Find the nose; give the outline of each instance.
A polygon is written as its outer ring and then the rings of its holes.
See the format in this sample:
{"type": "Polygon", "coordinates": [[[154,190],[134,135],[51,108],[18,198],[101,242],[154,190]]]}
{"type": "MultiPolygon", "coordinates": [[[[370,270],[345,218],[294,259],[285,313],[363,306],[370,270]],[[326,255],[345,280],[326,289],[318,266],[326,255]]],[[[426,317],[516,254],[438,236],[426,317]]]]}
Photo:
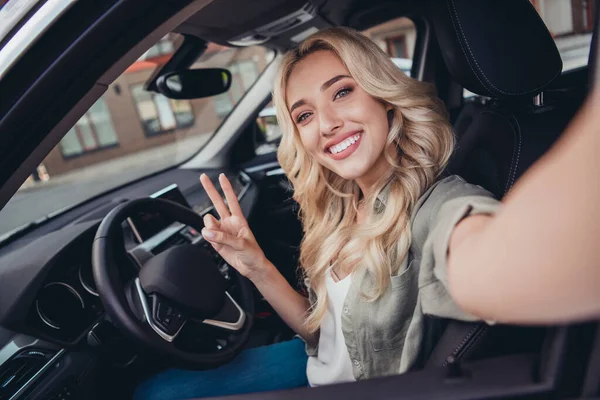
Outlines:
{"type": "Polygon", "coordinates": [[[319,126],[321,135],[325,136],[333,134],[337,132],[343,125],[343,121],[336,112],[331,106],[324,106],[318,111],[319,121],[319,126]]]}

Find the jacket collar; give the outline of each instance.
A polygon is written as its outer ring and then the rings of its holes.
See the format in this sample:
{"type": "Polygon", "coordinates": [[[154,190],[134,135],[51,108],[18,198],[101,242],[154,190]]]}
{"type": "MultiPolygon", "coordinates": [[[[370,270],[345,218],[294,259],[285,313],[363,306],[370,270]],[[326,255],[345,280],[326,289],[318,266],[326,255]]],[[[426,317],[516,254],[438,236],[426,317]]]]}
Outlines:
{"type": "Polygon", "coordinates": [[[390,180],[379,193],[377,196],[376,206],[377,210],[380,207],[384,208],[387,204],[387,202],[391,188],[391,184],[393,179],[390,179],[390,180]]]}

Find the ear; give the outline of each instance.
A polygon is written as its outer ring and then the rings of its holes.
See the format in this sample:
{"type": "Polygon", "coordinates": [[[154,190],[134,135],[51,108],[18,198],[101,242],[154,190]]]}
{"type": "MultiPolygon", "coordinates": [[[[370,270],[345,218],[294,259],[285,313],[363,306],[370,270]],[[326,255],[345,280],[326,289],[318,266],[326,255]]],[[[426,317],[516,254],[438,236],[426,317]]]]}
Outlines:
{"type": "Polygon", "coordinates": [[[394,111],[393,107],[389,106],[391,107],[388,109],[386,108],[387,113],[388,125],[390,127],[391,127],[394,117],[394,111]]]}

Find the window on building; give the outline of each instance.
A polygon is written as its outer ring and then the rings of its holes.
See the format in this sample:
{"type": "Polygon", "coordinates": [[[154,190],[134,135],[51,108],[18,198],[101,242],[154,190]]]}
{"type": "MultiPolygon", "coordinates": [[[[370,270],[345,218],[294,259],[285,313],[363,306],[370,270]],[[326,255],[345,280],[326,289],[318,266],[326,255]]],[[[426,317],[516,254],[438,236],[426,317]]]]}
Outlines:
{"type": "Polygon", "coordinates": [[[130,88],[134,100],[146,135],[151,136],[179,128],[184,128],[193,125],[194,121],[194,114],[190,102],[186,100],[176,100],[170,99],[160,94],[146,91],[141,83],[130,88]]]}
{"type": "Polygon", "coordinates": [[[118,144],[118,138],[114,128],[109,110],[103,98],[100,98],[77,122],[74,127],[70,129],[60,143],[61,154],[65,157],[71,157],[104,148],[111,147],[118,144]]]}

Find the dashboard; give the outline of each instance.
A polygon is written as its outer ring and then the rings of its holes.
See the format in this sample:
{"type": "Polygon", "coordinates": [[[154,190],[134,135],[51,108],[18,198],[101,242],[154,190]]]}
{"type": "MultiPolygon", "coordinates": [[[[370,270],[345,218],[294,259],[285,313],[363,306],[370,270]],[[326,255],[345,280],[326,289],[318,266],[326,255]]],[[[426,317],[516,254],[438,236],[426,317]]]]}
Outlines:
{"type": "MultiPolygon", "coordinates": [[[[108,321],[93,278],[91,256],[93,241],[100,223],[112,209],[129,200],[146,197],[164,198],[188,206],[198,214],[216,213],[198,178],[203,171],[216,183],[219,173],[225,173],[231,182],[243,212],[253,226],[253,231],[264,246],[263,251],[281,265],[296,265],[295,246],[301,233],[293,202],[289,201],[289,186],[276,170],[279,166],[273,157],[263,157],[241,171],[171,169],[103,194],[24,231],[18,236],[0,245],[0,400],[25,398],[87,398],[95,394],[98,370],[111,371],[119,375],[129,367],[140,368],[149,359],[134,344],[108,321]]],[[[123,253],[121,259],[115,260],[123,282],[136,275],[147,259],[179,244],[194,243],[211,251],[221,274],[230,285],[227,289],[234,298],[240,295],[238,282],[232,270],[196,231],[180,223],[165,220],[159,215],[138,215],[122,224],[123,253]]],[[[214,351],[215,345],[227,347],[226,339],[207,332],[199,333],[183,329],[178,339],[182,349],[192,351],[214,351]]],[[[270,331],[280,329],[280,322],[267,317],[272,312],[260,302],[263,312],[258,312],[261,317],[256,321],[259,339],[270,331]]],[[[291,283],[296,277],[295,268],[290,268],[284,274],[291,283]]],[[[149,364],[162,363],[161,359],[152,357],[149,364]]]]}
{"type": "MultiPolygon", "coordinates": [[[[31,243],[10,257],[6,268],[0,269],[0,325],[44,339],[63,346],[72,346],[84,340],[94,325],[104,318],[104,312],[92,275],[91,253],[94,236],[101,220],[96,219],[71,225],[31,243]],[[14,274],[21,274],[21,279],[16,280],[14,274]],[[2,282],[12,282],[11,286],[3,285],[2,282]],[[15,281],[20,281],[22,285],[15,285],[15,281]]],[[[155,255],[171,247],[186,243],[197,243],[212,252],[224,277],[230,279],[232,271],[229,267],[195,229],[176,222],[167,221],[160,215],[135,215],[122,224],[124,244],[126,251],[124,259],[116,260],[123,282],[135,276],[145,260],[139,258],[141,253],[155,255]]],[[[185,197],[176,184],[171,184],[149,195],[150,197],[167,199],[191,208],[202,215],[215,212],[206,194],[195,201],[188,201],[192,196],[185,197]]],[[[250,178],[242,172],[230,177],[235,192],[241,203],[250,185],[250,178]]]]}
{"type": "MultiPolygon", "coordinates": [[[[201,215],[208,213],[216,214],[209,199],[198,180],[198,171],[174,169],[128,185],[90,201],[58,216],[0,248],[0,400],[28,397],[34,392],[45,398],[49,393],[58,398],[72,398],[75,392],[95,387],[92,383],[85,384],[81,381],[94,357],[94,348],[110,352],[117,368],[124,368],[135,360],[138,354],[129,341],[108,322],[93,278],[91,256],[94,237],[103,218],[116,206],[128,200],[148,196],[177,202],[201,215]],[[81,378],[72,379],[73,373],[81,378]]],[[[205,247],[212,253],[220,272],[228,283],[228,291],[236,296],[236,280],[231,269],[202,237],[197,231],[180,223],[165,220],[162,215],[135,215],[122,224],[123,251],[120,259],[115,259],[123,282],[137,275],[147,259],[179,244],[192,243],[205,247]]],[[[245,215],[249,215],[258,202],[259,188],[245,172],[218,171],[205,171],[215,181],[218,173],[225,172],[231,183],[245,215]]],[[[181,333],[184,347],[196,352],[214,346],[215,340],[208,335],[194,336],[181,333]]],[[[88,398],[80,393],[77,397],[88,398]]]]}
{"type": "Polygon", "coordinates": [[[36,296],[34,305],[28,313],[27,324],[33,331],[42,333],[45,338],[57,340],[62,343],[73,343],[103,315],[103,309],[94,282],[92,274],[91,254],[94,231],[93,227],[74,240],[53,261],[47,277],[44,281],[36,296]]]}

